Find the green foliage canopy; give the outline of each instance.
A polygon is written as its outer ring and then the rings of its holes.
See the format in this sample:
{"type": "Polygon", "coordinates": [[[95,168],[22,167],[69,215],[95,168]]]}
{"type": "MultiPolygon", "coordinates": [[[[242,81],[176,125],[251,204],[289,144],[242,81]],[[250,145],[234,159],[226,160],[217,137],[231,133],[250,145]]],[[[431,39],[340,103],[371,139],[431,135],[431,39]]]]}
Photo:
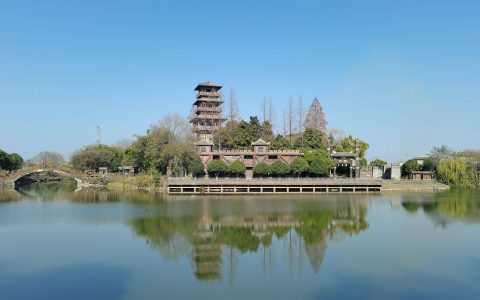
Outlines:
{"type": "Polygon", "coordinates": [[[229,170],[228,167],[223,161],[219,160],[215,160],[211,162],[207,167],[209,174],[214,175],[218,180],[218,176],[227,174],[229,170]]]}
{"type": "Polygon", "coordinates": [[[271,172],[273,175],[282,177],[287,175],[291,173],[290,167],[286,164],[280,161],[275,161],[271,166],[271,172]]]}
{"type": "Polygon", "coordinates": [[[246,171],[246,167],[244,163],[242,161],[238,160],[229,165],[228,167],[229,173],[234,175],[237,176],[244,175],[246,171]]]}
{"type": "Polygon", "coordinates": [[[271,174],[272,170],[271,166],[267,164],[262,162],[254,166],[253,171],[254,175],[257,176],[267,176],[271,174]]]}
{"type": "Polygon", "coordinates": [[[227,122],[226,126],[219,129],[214,136],[213,140],[216,145],[220,144],[223,149],[251,149],[251,143],[254,142],[260,138],[268,142],[273,141],[274,137],[271,123],[267,121],[262,124],[256,116],[251,116],[249,122],[242,120],[239,122],[227,122]]]}
{"type": "Polygon", "coordinates": [[[410,178],[411,175],[413,171],[417,171],[421,169],[421,166],[416,160],[412,159],[413,160],[409,160],[404,163],[401,168],[401,176],[404,178],[410,178]]]}
{"type": "Polygon", "coordinates": [[[322,142],[324,136],[322,132],[315,128],[306,128],[305,132],[303,134],[303,147],[313,149],[321,149],[325,148],[324,144],[322,142]]]}
{"type": "Polygon", "coordinates": [[[375,167],[377,167],[383,169],[386,164],[387,166],[387,162],[383,160],[379,159],[376,159],[370,162],[370,166],[375,167]]]}
{"type": "Polygon", "coordinates": [[[284,137],[281,135],[277,135],[277,137],[271,142],[270,147],[271,150],[286,150],[294,148],[292,146],[292,145],[289,140],[284,137]]]}
{"type": "Polygon", "coordinates": [[[75,169],[80,170],[93,170],[98,171],[99,167],[108,167],[112,171],[116,171],[121,164],[122,157],[122,153],[118,149],[104,145],[95,146],[88,146],[75,152],[71,158],[71,163],[75,169]]]}
{"type": "Polygon", "coordinates": [[[469,169],[464,159],[453,157],[445,159],[441,160],[440,161],[437,168],[437,176],[439,180],[446,184],[451,185],[455,187],[474,187],[478,185],[478,180],[475,173],[476,170],[470,168],[469,169]]]}
{"type": "Polygon", "coordinates": [[[7,170],[15,170],[20,169],[23,165],[23,159],[19,154],[15,153],[13,153],[9,154],[2,150],[0,150],[0,169],[7,170]]]}
{"type": "Polygon", "coordinates": [[[351,135],[343,139],[335,146],[335,150],[338,152],[354,152],[356,149],[356,144],[359,149],[359,154],[360,158],[364,158],[365,154],[369,147],[369,144],[359,139],[355,139],[351,135]]]}
{"type": "Polygon", "coordinates": [[[188,171],[194,176],[204,175],[205,174],[203,162],[198,158],[190,161],[188,165],[188,171]]]}
{"type": "Polygon", "coordinates": [[[421,166],[422,171],[435,171],[436,166],[434,160],[431,158],[427,158],[429,159],[424,160],[422,167],[421,166]]]}
{"type": "Polygon", "coordinates": [[[304,150],[305,159],[309,162],[309,173],[314,176],[319,176],[323,175],[328,174],[330,170],[334,165],[334,161],[330,157],[327,151],[323,150],[304,150]]]}
{"type": "Polygon", "coordinates": [[[290,170],[293,174],[298,176],[299,177],[304,174],[309,170],[309,165],[308,161],[304,158],[300,157],[296,157],[292,162],[290,166],[290,170]]]}

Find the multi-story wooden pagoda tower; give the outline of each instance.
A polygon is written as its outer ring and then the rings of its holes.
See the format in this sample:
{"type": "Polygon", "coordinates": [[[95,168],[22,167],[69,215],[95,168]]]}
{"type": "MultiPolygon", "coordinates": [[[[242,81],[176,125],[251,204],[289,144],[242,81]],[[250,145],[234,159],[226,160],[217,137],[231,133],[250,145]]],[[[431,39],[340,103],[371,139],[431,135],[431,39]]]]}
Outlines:
{"type": "Polygon", "coordinates": [[[212,140],[214,134],[221,126],[226,119],[222,117],[222,107],[223,101],[219,92],[222,86],[208,82],[204,83],[198,84],[194,90],[197,91],[196,100],[193,104],[194,107],[192,116],[190,121],[193,125],[193,131],[196,135],[197,138],[208,140],[212,140]]]}

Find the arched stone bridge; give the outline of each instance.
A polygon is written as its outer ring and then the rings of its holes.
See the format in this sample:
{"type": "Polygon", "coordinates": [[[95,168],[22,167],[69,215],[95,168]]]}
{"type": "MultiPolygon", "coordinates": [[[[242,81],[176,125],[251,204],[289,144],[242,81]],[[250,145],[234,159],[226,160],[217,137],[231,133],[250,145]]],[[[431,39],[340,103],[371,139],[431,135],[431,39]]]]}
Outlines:
{"type": "Polygon", "coordinates": [[[44,168],[37,166],[28,167],[22,168],[18,170],[12,171],[4,171],[0,172],[0,185],[4,188],[14,188],[17,181],[23,177],[34,173],[49,172],[53,172],[58,174],[64,176],[72,178],[76,181],[78,187],[85,186],[89,185],[85,178],[82,174],[71,169],[58,167],[50,167],[44,168]]]}

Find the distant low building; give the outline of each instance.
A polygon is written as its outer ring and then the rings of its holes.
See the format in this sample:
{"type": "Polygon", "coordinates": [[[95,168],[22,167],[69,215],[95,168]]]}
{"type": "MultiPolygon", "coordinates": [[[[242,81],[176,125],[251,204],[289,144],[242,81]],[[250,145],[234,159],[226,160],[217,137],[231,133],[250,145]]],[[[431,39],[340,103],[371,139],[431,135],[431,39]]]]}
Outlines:
{"type": "Polygon", "coordinates": [[[431,171],[412,171],[411,175],[411,179],[418,180],[432,180],[433,178],[433,174],[435,174],[431,171]]]}
{"type": "Polygon", "coordinates": [[[133,166],[122,166],[118,168],[118,169],[120,173],[121,174],[125,176],[133,175],[135,173],[134,168],[133,166]]]}
{"type": "Polygon", "coordinates": [[[382,168],[376,167],[368,166],[370,167],[365,167],[360,169],[360,178],[380,179],[384,178],[384,172],[382,168]]]}
{"type": "Polygon", "coordinates": [[[388,179],[397,180],[401,179],[401,166],[399,165],[393,164],[389,164],[385,166],[384,173],[384,179],[388,179]]]}
{"type": "Polygon", "coordinates": [[[99,167],[99,174],[103,176],[107,175],[108,173],[108,167],[99,167]]]}

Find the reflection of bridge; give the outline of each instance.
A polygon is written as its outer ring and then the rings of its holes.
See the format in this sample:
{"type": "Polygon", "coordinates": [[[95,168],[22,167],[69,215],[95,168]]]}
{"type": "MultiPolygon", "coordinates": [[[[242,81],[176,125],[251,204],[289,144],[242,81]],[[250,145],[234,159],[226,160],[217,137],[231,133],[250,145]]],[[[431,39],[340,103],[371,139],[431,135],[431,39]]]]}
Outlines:
{"type": "Polygon", "coordinates": [[[60,167],[48,168],[50,167],[44,168],[37,166],[28,167],[22,168],[18,170],[12,171],[5,171],[0,174],[0,187],[7,188],[14,188],[18,180],[29,175],[36,173],[48,172],[52,172],[62,176],[69,177],[75,180],[77,184],[77,187],[86,186],[90,184],[86,181],[84,176],[74,170],[66,168],[60,167]]]}

